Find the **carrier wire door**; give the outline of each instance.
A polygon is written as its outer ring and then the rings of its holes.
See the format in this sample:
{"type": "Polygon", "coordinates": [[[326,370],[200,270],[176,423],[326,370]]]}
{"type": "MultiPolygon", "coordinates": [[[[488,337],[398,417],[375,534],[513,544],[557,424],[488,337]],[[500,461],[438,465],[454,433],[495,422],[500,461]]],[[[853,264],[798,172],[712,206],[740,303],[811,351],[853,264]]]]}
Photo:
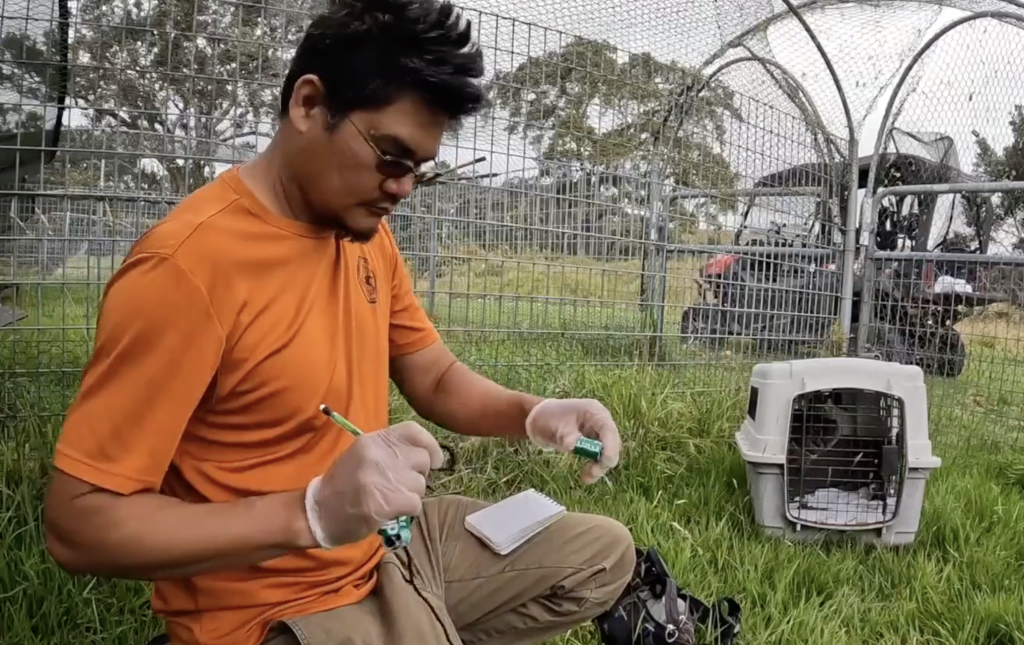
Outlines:
{"type": "Polygon", "coordinates": [[[858,388],[841,388],[806,392],[793,397],[790,417],[788,449],[785,463],[786,509],[790,520],[803,525],[821,528],[874,528],[892,524],[898,515],[906,467],[906,419],[902,399],[891,394],[858,388]]]}

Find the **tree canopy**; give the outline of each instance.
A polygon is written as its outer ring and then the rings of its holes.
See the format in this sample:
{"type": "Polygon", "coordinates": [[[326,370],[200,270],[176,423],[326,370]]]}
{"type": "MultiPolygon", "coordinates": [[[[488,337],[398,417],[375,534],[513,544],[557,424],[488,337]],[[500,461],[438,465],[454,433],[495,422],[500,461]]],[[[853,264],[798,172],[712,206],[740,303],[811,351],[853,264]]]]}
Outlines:
{"type": "Polygon", "coordinates": [[[495,107],[509,113],[508,133],[524,135],[543,161],[564,163],[623,176],[643,176],[650,171],[651,156],[656,152],[666,171],[664,179],[678,186],[724,189],[735,185],[735,176],[727,159],[719,152],[725,134],[724,121],[728,112],[738,115],[730,90],[716,84],[706,88],[695,101],[674,100],[680,89],[700,87],[702,79],[693,71],[680,65],[660,62],[648,53],[624,55],[607,42],[575,37],[562,48],[531,57],[510,70],[498,72],[489,84],[495,107]],[[681,127],[662,128],[668,108],[675,107],[669,126],[679,125],[679,116],[684,115],[681,127]]]}
{"type": "Polygon", "coordinates": [[[270,11],[258,4],[216,2],[212,0],[167,0],[143,5],[129,0],[82,0],[74,49],[75,61],[89,65],[76,67],[75,100],[91,111],[94,132],[131,134],[123,139],[133,150],[156,161],[165,173],[167,193],[183,195],[210,180],[213,162],[253,150],[255,134],[270,132],[277,113],[280,84],[292,48],[302,33],[306,17],[300,12],[270,11]]]}
{"type": "MultiPolygon", "coordinates": [[[[723,189],[735,187],[736,175],[723,153],[726,120],[737,113],[730,91],[716,84],[702,89],[699,100],[677,99],[681,89],[701,86],[702,77],[684,66],[658,61],[648,53],[625,55],[606,42],[575,38],[559,49],[534,56],[511,69],[497,71],[487,85],[495,111],[505,111],[508,132],[524,136],[534,148],[539,170],[533,177],[509,176],[501,190],[482,197],[493,184],[470,180],[476,189],[438,187],[429,190],[441,201],[427,212],[444,211],[451,224],[443,227],[441,239],[471,245],[479,242],[573,253],[615,253],[635,256],[635,249],[610,250],[608,239],[642,240],[641,227],[650,208],[652,164],[657,162],[661,180],[670,186],[723,189]],[[496,239],[482,227],[455,226],[460,219],[507,227],[496,239]]],[[[218,165],[236,162],[253,153],[255,134],[270,135],[275,127],[281,80],[310,13],[323,0],[302,0],[286,8],[211,0],[169,0],[141,4],[132,0],[83,0],[75,6],[71,27],[68,95],[60,163],[45,168],[45,187],[126,196],[122,206],[112,206],[114,221],[129,208],[131,195],[183,196],[212,179],[218,165]]],[[[3,35],[0,86],[14,88],[25,101],[52,105],[57,29],[3,35]]],[[[9,132],[41,127],[42,111],[6,102],[0,115],[9,132]]],[[[668,206],[676,216],[686,216],[687,201],[668,206]]],[[[90,236],[110,235],[91,229],[90,236]]],[[[146,217],[159,217],[162,207],[146,217]]]]}
{"type": "MultiPolygon", "coordinates": [[[[502,207],[507,220],[549,229],[548,244],[561,253],[612,254],[636,257],[638,250],[614,240],[648,240],[654,180],[663,183],[664,191],[676,187],[723,190],[736,187],[737,176],[723,152],[727,118],[740,116],[731,92],[718,84],[705,85],[701,75],[683,66],[657,60],[650,53],[626,54],[604,41],[576,37],[559,48],[529,57],[511,69],[498,71],[489,82],[492,113],[508,134],[522,137],[534,151],[537,173],[511,176],[504,184],[516,194],[537,196],[533,199],[506,200],[502,207]],[[586,233],[586,239],[565,240],[564,237],[586,233]]],[[[693,228],[699,218],[687,200],[665,200],[671,222],[661,228],[670,242],[675,234],[693,228]]]]}
{"type": "MultiPolygon", "coordinates": [[[[989,181],[1024,181],[1024,106],[1018,104],[1014,107],[1008,122],[1012,138],[1010,143],[998,150],[983,136],[978,132],[974,132],[976,148],[975,171],[989,181]]],[[[996,201],[994,227],[1009,224],[1015,226],[1018,233],[1013,241],[1013,250],[1024,251],[1024,213],[1024,194],[1013,192],[1007,192],[1000,195],[996,201]]]]}

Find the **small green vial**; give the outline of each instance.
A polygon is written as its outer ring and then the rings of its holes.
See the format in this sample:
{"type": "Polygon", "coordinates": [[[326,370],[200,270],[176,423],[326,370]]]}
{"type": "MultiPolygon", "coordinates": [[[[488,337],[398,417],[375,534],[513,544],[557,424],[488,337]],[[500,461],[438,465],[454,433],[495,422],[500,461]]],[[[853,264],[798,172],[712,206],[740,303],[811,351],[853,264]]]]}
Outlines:
{"type": "Polygon", "coordinates": [[[574,454],[591,460],[596,462],[600,460],[603,452],[603,444],[598,440],[585,437],[581,437],[577,441],[573,450],[574,454]]]}
{"type": "Polygon", "coordinates": [[[385,523],[378,531],[386,550],[391,551],[395,551],[407,547],[411,542],[412,538],[411,529],[412,519],[408,517],[402,517],[385,523]]]}

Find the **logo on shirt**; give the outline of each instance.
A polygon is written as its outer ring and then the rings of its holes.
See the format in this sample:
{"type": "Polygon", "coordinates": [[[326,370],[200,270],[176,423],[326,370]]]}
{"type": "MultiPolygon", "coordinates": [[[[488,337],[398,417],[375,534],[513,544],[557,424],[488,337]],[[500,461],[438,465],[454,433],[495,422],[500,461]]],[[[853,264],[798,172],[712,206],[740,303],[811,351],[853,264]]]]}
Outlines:
{"type": "Polygon", "coordinates": [[[378,293],[376,279],[368,258],[364,257],[359,257],[357,262],[359,283],[365,297],[370,304],[375,304],[378,300],[378,293]]]}

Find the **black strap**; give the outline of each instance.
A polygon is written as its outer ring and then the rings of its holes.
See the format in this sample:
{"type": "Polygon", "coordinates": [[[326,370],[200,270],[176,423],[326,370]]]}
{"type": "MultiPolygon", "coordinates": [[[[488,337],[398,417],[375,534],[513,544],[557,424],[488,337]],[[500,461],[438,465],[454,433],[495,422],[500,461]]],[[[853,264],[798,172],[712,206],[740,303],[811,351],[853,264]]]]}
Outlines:
{"type": "Polygon", "coordinates": [[[706,630],[707,636],[720,645],[731,645],[736,639],[740,633],[741,613],[741,606],[733,599],[728,597],[720,598],[711,607],[696,597],[681,592],[679,597],[685,601],[696,623],[706,630]]]}
{"type": "Polygon", "coordinates": [[[636,568],[632,579],[616,603],[603,615],[595,619],[605,645],[664,645],[667,627],[682,625],[680,602],[685,604],[685,612],[699,630],[697,636],[703,636],[709,645],[733,645],[740,632],[741,605],[731,598],[720,598],[710,606],[694,596],[680,590],[656,548],[652,547],[646,551],[636,548],[636,568]],[[664,623],[653,617],[638,594],[643,593],[655,600],[663,601],[664,623]]]}
{"type": "MultiPolygon", "coordinates": [[[[740,632],[741,607],[734,599],[727,597],[718,599],[712,606],[685,592],[677,590],[677,585],[666,564],[655,547],[651,547],[646,553],[637,548],[638,564],[640,569],[639,582],[648,588],[656,598],[679,598],[685,602],[694,622],[706,632],[706,636],[718,645],[732,645],[740,632]]],[[[670,625],[680,625],[680,619],[678,603],[667,602],[664,604],[666,615],[666,623],[670,625]]]]}
{"type": "MultiPolygon", "coordinates": [[[[685,592],[677,590],[677,585],[656,547],[651,546],[646,553],[637,548],[637,553],[640,570],[639,581],[650,590],[656,598],[671,598],[678,597],[686,603],[689,614],[697,625],[705,631],[707,638],[718,645],[730,645],[734,643],[740,632],[741,607],[734,599],[727,597],[718,599],[712,606],[685,592]]],[[[678,603],[667,602],[664,604],[666,615],[666,623],[672,625],[680,624],[678,603]]]]}
{"type": "Polygon", "coordinates": [[[655,547],[651,547],[647,552],[637,549],[637,565],[638,573],[633,576],[641,586],[649,590],[655,598],[660,599],[665,596],[667,583],[674,580],[666,564],[655,547]]]}
{"type": "MultiPolygon", "coordinates": [[[[665,611],[665,620],[666,624],[674,627],[680,625],[681,621],[678,602],[664,602],[665,611]]],[[[670,598],[676,598],[681,596],[677,590],[675,581],[670,577],[665,580],[665,597],[670,598]]]]}

